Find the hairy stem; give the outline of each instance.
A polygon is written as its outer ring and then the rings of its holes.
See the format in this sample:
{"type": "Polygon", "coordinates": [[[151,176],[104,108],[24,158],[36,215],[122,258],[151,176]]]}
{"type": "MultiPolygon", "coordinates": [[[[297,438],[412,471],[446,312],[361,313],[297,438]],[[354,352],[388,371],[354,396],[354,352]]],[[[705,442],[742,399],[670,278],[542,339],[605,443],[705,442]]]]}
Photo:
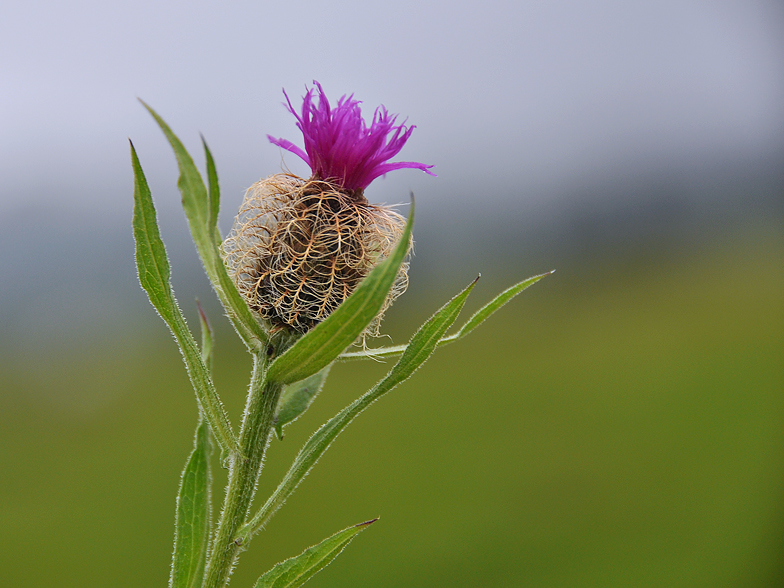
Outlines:
{"type": "Polygon", "coordinates": [[[263,457],[269,440],[275,409],[282,390],[282,385],[266,381],[266,370],[268,363],[266,354],[254,354],[254,364],[250,388],[239,439],[241,453],[230,456],[229,478],[225,500],[207,567],[204,588],[222,588],[227,585],[233,567],[243,546],[237,540],[237,531],[247,519],[263,462],[263,457]]]}

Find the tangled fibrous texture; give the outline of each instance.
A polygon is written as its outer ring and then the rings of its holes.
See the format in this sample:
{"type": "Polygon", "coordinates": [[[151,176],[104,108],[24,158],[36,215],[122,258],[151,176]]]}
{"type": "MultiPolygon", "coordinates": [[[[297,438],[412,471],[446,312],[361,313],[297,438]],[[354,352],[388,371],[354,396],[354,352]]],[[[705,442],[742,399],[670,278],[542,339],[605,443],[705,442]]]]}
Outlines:
{"type": "MultiPolygon", "coordinates": [[[[230,275],[251,308],[275,330],[290,329],[304,333],[323,320],[343,302],[376,264],[391,254],[403,230],[405,218],[386,207],[369,204],[361,193],[346,193],[329,182],[315,179],[305,180],[289,174],[277,174],[256,183],[248,190],[231,232],[223,244],[224,259],[230,275]]],[[[382,314],[408,286],[407,259],[403,264],[380,313],[362,335],[377,336],[382,314]]]]}

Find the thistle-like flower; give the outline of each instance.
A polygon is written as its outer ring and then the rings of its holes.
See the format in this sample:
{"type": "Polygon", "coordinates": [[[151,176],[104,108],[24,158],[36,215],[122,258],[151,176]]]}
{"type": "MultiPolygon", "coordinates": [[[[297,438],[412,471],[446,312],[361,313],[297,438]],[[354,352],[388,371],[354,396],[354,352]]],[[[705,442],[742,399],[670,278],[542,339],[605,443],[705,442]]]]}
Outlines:
{"type": "MultiPolygon", "coordinates": [[[[358,100],[344,95],[332,109],[320,84],[313,82],[318,90],[318,105],[314,101],[314,88],[307,89],[299,115],[284,90],[288,107],[304,136],[305,150],[288,141],[267,136],[272,143],[301,157],[311,168],[312,176],[306,180],[287,173],[276,174],[254,184],[247,192],[231,232],[223,244],[226,265],[239,290],[254,311],[275,329],[288,329],[304,333],[324,319],[348,297],[373,266],[390,254],[401,234],[405,222],[402,216],[385,206],[370,204],[363,192],[375,178],[397,169],[416,168],[432,175],[431,166],[414,162],[389,162],[403,147],[415,127],[396,123],[396,118],[382,106],[376,109],[369,127],[362,117],[358,100]]],[[[379,316],[369,327],[368,334],[376,336],[382,313],[407,288],[407,263],[403,263],[394,285],[379,316]]]]}

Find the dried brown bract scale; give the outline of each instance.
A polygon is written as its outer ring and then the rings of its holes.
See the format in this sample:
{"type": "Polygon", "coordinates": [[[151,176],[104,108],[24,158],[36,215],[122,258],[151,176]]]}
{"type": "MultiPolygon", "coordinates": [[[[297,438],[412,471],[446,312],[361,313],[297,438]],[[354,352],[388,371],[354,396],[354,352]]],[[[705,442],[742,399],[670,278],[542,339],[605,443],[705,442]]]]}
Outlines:
{"type": "MultiPolygon", "coordinates": [[[[300,115],[286,100],[304,137],[305,150],[284,139],[269,138],[271,142],[301,157],[312,169],[312,178],[305,180],[290,174],[278,174],[256,183],[248,190],[231,232],[223,245],[225,261],[229,272],[251,308],[275,330],[287,329],[304,333],[322,321],[344,301],[377,263],[391,254],[405,226],[404,218],[385,206],[370,204],[363,192],[375,178],[397,169],[416,168],[433,175],[429,170],[432,166],[414,162],[389,162],[403,147],[415,128],[395,124],[396,118],[383,107],[377,108],[369,127],[362,117],[358,101],[344,95],[333,109],[317,82],[318,104],[313,99],[314,89],[306,90],[300,115]]],[[[382,313],[406,288],[408,263],[404,262],[381,312],[364,334],[377,335],[382,313]]]]}
{"type": "MultiPolygon", "coordinates": [[[[307,180],[288,174],[279,174],[257,182],[247,192],[231,232],[223,245],[226,265],[239,290],[254,311],[275,329],[290,328],[304,333],[325,318],[343,302],[376,264],[391,254],[403,230],[405,218],[384,206],[369,204],[361,192],[348,194],[332,183],[315,179],[307,180]]],[[[393,287],[382,309],[382,313],[406,289],[408,262],[403,262],[393,287]]],[[[369,327],[367,334],[377,336],[381,315],[369,327]]]]}

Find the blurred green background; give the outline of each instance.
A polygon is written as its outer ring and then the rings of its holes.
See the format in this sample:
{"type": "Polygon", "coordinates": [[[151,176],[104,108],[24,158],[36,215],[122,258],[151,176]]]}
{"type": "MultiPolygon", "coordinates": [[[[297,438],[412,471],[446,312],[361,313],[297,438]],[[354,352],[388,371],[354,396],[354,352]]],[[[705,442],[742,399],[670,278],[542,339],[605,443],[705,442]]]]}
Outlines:
{"type": "MultiPolygon", "coordinates": [[[[200,267],[179,204],[174,156],[137,95],[159,111],[202,166],[200,132],[211,145],[222,184],[221,228],[226,234],[248,185],[283,168],[306,176],[306,165],[267,142],[266,133],[301,144],[295,121],[282,105],[284,87],[295,104],[314,78],[333,100],[354,92],[368,118],[379,103],[417,127],[398,159],[436,165],[437,178],[406,169],[374,182],[367,193],[371,202],[406,203],[411,190],[418,196],[410,291],[394,305],[383,325],[395,344],[404,342],[422,321],[481,272],[463,319],[513,282],[556,268],[558,272],[535,285],[462,342],[441,349],[414,377],[359,416],[241,559],[232,586],[247,588],[269,567],[349,525],[381,517],[308,587],[784,587],[784,164],[784,4],[779,0],[543,1],[346,0],[285,2],[180,0],[6,2],[0,27],[0,587],[118,588],[167,584],[178,476],[191,447],[197,407],[175,344],[136,283],[131,232],[132,176],[126,137],[132,137],[149,182],[172,263],[173,286],[191,325],[197,325],[194,298],[199,297],[217,328],[216,383],[237,424],[251,365],[223,317],[200,267]]],[[[390,366],[372,363],[337,366],[312,409],[271,447],[259,495],[270,493],[311,431],[369,387],[390,366]]],[[[215,503],[221,500],[223,470],[217,468],[215,503]]]]}
{"type": "MultiPolygon", "coordinates": [[[[626,586],[755,587],[784,585],[784,304],[784,237],[765,225],[722,242],[700,242],[678,256],[622,256],[585,260],[571,272],[559,272],[528,290],[467,339],[440,350],[412,379],[370,408],[337,441],[274,520],[244,554],[232,585],[249,587],[266,568],[346,526],[380,515],[381,520],[351,544],[340,558],[312,581],[312,586],[626,586]]],[[[195,403],[177,351],[163,324],[150,321],[110,341],[77,337],[26,356],[6,347],[0,361],[0,380],[13,394],[0,394],[0,520],[0,565],[3,586],[162,586],[167,575],[178,474],[189,451],[196,414],[195,403]]],[[[283,442],[272,441],[259,495],[270,492],[309,433],[384,374],[388,365],[339,364],[310,412],[290,427],[283,442]]],[[[237,423],[249,369],[248,358],[223,320],[212,317],[217,324],[216,382],[237,423]]],[[[399,342],[448,297],[472,278],[467,274],[459,284],[432,284],[399,300],[385,324],[399,342]]],[[[490,265],[463,317],[523,274],[490,265]]]]}

